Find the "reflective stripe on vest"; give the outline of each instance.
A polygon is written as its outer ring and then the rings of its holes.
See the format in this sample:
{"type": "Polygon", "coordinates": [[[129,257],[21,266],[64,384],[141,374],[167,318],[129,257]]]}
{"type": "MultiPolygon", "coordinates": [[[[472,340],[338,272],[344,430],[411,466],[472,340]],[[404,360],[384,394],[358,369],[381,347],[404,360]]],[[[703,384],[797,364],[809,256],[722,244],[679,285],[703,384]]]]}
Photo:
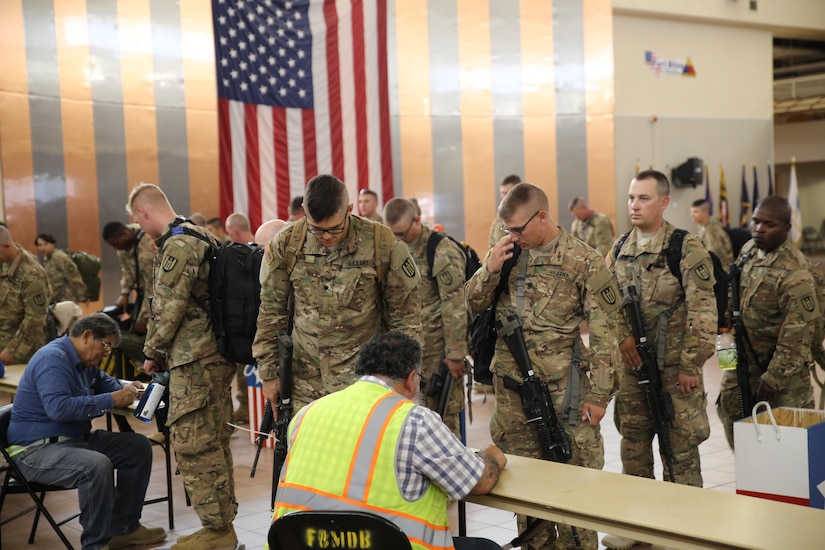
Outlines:
{"type": "Polygon", "coordinates": [[[447,498],[441,489],[432,484],[421,498],[413,502],[407,501],[400,492],[395,474],[394,459],[402,426],[413,405],[408,399],[380,385],[370,382],[357,382],[348,388],[317,401],[303,411],[292,426],[290,455],[278,490],[275,514],[276,518],[295,510],[361,510],[379,514],[398,525],[405,533],[416,548],[439,550],[454,548],[446,511],[447,498]],[[353,415],[352,424],[341,429],[338,419],[338,433],[325,433],[324,419],[336,414],[353,415]],[[341,451],[340,455],[332,455],[324,448],[331,440],[337,440],[341,451]]]}

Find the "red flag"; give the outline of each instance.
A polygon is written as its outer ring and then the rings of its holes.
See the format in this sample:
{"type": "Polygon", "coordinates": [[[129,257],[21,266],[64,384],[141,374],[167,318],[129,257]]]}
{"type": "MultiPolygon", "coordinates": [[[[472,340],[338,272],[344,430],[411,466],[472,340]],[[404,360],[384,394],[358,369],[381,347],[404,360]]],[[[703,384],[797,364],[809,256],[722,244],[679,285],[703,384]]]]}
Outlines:
{"type": "Polygon", "coordinates": [[[290,197],[302,194],[306,181],[320,173],[331,173],[344,180],[352,198],[362,189],[371,188],[378,193],[381,205],[393,196],[387,75],[386,2],[379,0],[267,0],[259,2],[212,1],[217,68],[220,172],[220,209],[222,218],[234,211],[246,212],[253,226],[275,217],[286,219],[290,197]]]}
{"type": "Polygon", "coordinates": [[[720,163],[720,205],[719,218],[722,224],[726,227],[729,225],[729,212],[727,198],[726,184],[723,164],[720,163]]]}

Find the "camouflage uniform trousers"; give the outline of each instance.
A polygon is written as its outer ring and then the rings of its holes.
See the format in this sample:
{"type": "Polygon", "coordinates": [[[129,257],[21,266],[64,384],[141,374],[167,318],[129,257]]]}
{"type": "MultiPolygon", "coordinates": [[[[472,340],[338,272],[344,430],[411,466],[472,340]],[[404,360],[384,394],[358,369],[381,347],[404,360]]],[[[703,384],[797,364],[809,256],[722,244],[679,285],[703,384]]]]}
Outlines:
{"type": "Polygon", "coordinates": [[[231,526],[239,506],[235,497],[233,460],[230,447],[230,436],[233,430],[227,423],[232,420],[231,381],[237,367],[216,354],[206,358],[173,368],[170,379],[170,406],[168,424],[173,447],[186,491],[204,528],[221,529],[231,526]]]}
{"type": "MultiPolygon", "coordinates": [[[[492,440],[505,453],[534,458],[542,458],[536,427],[527,425],[521,401],[517,392],[504,388],[502,377],[496,376],[494,382],[496,401],[496,408],[490,423],[490,432],[492,440]]],[[[604,465],[604,444],[599,427],[578,422],[573,426],[563,421],[559,412],[564,396],[564,392],[551,393],[558,418],[570,440],[573,457],[568,464],[596,469],[602,469],[604,465]]],[[[562,550],[578,548],[574,540],[571,527],[567,525],[550,523],[525,547],[531,550],[547,549],[562,550]]],[[[598,546],[598,539],[595,531],[578,528],[578,534],[581,541],[581,548],[587,550],[596,550],[598,546]]],[[[517,515],[518,532],[522,533],[527,525],[527,516],[517,515]]],[[[557,380],[559,386],[566,386],[566,379],[557,380]]],[[[547,490],[552,491],[552,487],[548,485],[547,490]]]]}
{"type": "Polygon", "coordinates": [[[247,391],[247,384],[246,377],[244,373],[246,365],[242,363],[237,363],[235,379],[236,379],[237,391],[236,397],[240,403],[234,416],[238,419],[249,419],[249,413],[247,391]]]}
{"type": "MultiPolygon", "coordinates": [[[[464,377],[454,381],[450,376],[451,388],[443,421],[446,426],[461,440],[460,427],[460,415],[462,411],[464,399],[464,377]]],[[[430,397],[426,396],[427,389],[430,387],[431,380],[438,372],[441,355],[440,353],[436,355],[427,355],[423,357],[422,364],[422,379],[426,386],[423,393],[425,405],[430,409],[435,411],[437,407],[439,396],[437,395],[430,397]]]]}
{"type": "MultiPolygon", "coordinates": [[[[725,371],[722,378],[720,396],[716,403],[716,410],[725,430],[725,434],[731,449],[734,449],[733,428],[733,423],[741,417],[736,371],[725,371]]],[[[806,366],[805,370],[806,376],[794,377],[788,381],[782,391],[777,393],[774,399],[770,401],[771,407],[815,408],[813,392],[809,372],[806,366]]],[[[755,397],[761,374],[757,366],[751,366],[750,379],[751,395],[755,397]]],[[[747,411],[749,417],[752,411],[747,411]]]]}
{"type": "MultiPolygon", "coordinates": [[[[707,397],[702,382],[695,391],[684,395],[677,389],[678,367],[666,367],[661,377],[663,387],[671,396],[676,419],[668,428],[674,461],[673,474],[676,483],[699,487],[703,486],[698,445],[709,437],[710,430],[707,414],[707,397]]],[[[622,436],[621,447],[622,470],[625,474],[654,479],[653,441],[655,434],[654,425],[644,390],[639,384],[636,374],[624,366],[620,372],[619,392],[616,397],[614,423],[622,436]]],[[[668,469],[663,456],[664,471],[663,478],[669,480],[668,469]]]]}

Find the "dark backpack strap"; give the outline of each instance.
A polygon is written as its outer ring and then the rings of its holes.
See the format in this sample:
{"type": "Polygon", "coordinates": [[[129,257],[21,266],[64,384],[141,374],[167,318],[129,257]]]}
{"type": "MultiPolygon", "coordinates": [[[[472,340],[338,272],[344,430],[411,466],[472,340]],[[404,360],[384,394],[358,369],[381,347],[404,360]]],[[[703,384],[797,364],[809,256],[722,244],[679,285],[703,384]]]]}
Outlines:
{"type": "Polygon", "coordinates": [[[630,230],[620,236],[613,250],[614,260],[618,260],[620,251],[630,234],[630,230]]]}
{"type": "Polygon", "coordinates": [[[443,233],[437,231],[433,231],[428,239],[426,247],[426,258],[429,269],[429,277],[434,278],[432,271],[433,269],[435,252],[438,245],[445,236],[443,233]]]}
{"type": "Polygon", "coordinates": [[[680,268],[680,264],[682,257],[682,249],[684,238],[688,231],[681,229],[675,229],[666,248],[663,252],[666,256],[669,269],[671,273],[679,282],[682,286],[682,277],[680,268]]]}
{"type": "Polygon", "coordinates": [[[144,237],[145,233],[143,229],[139,229],[136,236],[136,240],[134,249],[135,263],[135,278],[136,290],[139,294],[141,293],[140,276],[140,270],[138,254],[138,249],[140,241],[144,237]]]}

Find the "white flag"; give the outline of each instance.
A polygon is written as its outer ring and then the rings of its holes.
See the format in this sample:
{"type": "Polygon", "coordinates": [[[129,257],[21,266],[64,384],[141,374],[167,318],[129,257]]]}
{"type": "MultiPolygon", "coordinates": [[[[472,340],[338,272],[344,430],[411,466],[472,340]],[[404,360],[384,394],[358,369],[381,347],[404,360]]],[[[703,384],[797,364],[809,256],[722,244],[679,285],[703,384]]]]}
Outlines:
{"type": "Polygon", "coordinates": [[[791,209],[791,222],[790,238],[793,244],[799,244],[802,236],[802,226],[800,210],[798,186],[795,163],[795,158],[791,164],[790,183],[788,199],[791,209]]]}

